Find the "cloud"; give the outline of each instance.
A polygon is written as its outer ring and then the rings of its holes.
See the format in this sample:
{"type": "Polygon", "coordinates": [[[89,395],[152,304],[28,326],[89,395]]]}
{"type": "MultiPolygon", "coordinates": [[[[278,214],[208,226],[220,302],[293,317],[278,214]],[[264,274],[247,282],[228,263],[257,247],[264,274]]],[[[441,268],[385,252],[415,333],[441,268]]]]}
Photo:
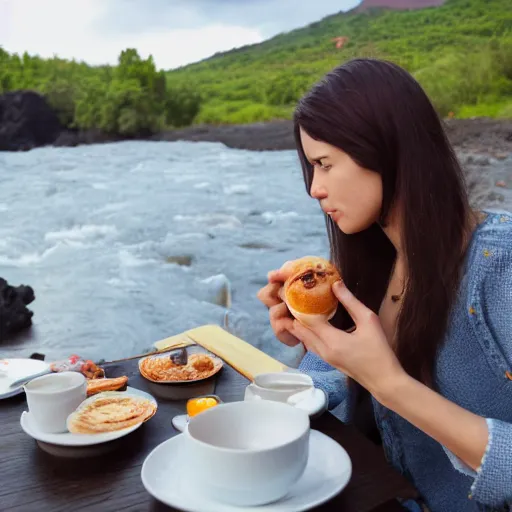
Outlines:
{"type": "Polygon", "coordinates": [[[328,15],[352,8],[360,2],[356,0],[317,0],[316,2],[300,0],[171,0],[147,0],[143,3],[139,0],[111,0],[108,4],[108,11],[100,23],[101,28],[111,27],[113,30],[133,32],[151,29],[201,28],[211,23],[218,23],[259,29],[264,37],[270,37],[278,33],[300,27],[318,20],[328,15]],[[121,20],[118,15],[122,12],[121,20]]]}
{"type": "Polygon", "coordinates": [[[158,67],[168,69],[206,58],[216,53],[249,44],[257,43],[280,32],[303,26],[325,16],[353,6],[358,0],[319,0],[315,2],[294,0],[144,0],[0,0],[0,46],[11,52],[37,54],[43,57],[59,56],[63,58],[83,60],[91,64],[115,63],[120,52],[127,47],[136,48],[143,57],[152,54],[158,67]]]}
{"type": "MultiPolygon", "coordinates": [[[[152,54],[158,67],[166,69],[172,68],[205,58],[218,51],[226,51],[234,47],[261,42],[264,38],[258,29],[220,23],[211,23],[200,29],[194,28],[179,28],[167,29],[161,26],[146,25],[146,29],[119,30],[118,23],[112,20],[110,28],[101,21],[112,15],[112,11],[106,11],[107,2],[100,0],[82,0],[74,2],[67,0],[0,0],[0,45],[10,52],[36,54],[47,58],[56,55],[63,58],[83,60],[91,64],[114,64],[120,52],[127,47],[135,47],[144,58],[152,54]]],[[[117,15],[119,20],[127,19],[123,12],[118,10],[117,15]]]]}

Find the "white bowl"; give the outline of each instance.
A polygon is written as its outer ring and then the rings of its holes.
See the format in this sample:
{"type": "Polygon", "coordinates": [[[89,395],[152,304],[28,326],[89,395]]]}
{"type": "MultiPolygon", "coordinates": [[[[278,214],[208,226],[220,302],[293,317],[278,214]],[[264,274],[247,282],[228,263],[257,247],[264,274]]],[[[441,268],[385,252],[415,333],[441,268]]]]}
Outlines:
{"type": "Polygon", "coordinates": [[[190,419],[185,435],[184,455],[185,467],[200,489],[214,500],[237,506],[254,506],[266,504],[282,498],[299,479],[305,470],[309,453],[310,419],[305,411],[286,404],[270,401],[243,401],[220,404],[190,419]]]}

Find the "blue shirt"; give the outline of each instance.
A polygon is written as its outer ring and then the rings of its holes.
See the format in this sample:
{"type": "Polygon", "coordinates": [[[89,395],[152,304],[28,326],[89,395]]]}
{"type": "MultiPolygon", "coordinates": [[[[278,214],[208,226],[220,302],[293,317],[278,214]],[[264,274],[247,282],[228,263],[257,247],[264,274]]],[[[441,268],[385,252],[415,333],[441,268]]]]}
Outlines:
{"type": "MultiPolygon", "coordinates": [[[[489,431],[487,448],[478,471],[474,471],[443,446],[407,421],[372,398],[375,419],[381,435],[384,451],[389,462],[413,483],[432,512],[458,512],[497,511],[512,510],[512,213],[493,210],[485,212],[486,217],[475,229],[466,254],[463,275],[450,318],[442,347],[439,351],[436,368],[436,379],[439,392],[448,399],[487,420],[489,431]]],[[[351,422],[353,399],[347,387],[345,376],[312,353],[307,352],[298,368],[312,377],[316,385],[327,393],[330,407],[342,421],[351,422]]]]}

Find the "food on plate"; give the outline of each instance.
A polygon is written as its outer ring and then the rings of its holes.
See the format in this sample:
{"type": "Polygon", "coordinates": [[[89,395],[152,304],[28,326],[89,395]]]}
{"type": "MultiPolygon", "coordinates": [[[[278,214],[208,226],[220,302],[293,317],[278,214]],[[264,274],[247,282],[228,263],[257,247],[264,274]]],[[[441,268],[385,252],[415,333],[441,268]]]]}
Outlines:
{"type": "Polygon", "coordinates": [[[219,401],[214,397],[199,397],[188,400],[186,407],[188,416],[192,417],[204,411],[205,410],[215,406],[219,404],[219,401]]]}
{"type": "Polygon", "coordinates": [[[314,256],[307,256],[292,262],[290,269],[290,276],[285,282],[283,288],[283,299],[291,313],[296,319],[306,326],[330,320],[334,315],[338,306],[338,300],[332,290],[333,283],[341,279],[339,272],[334,265],[327,260],[314,256]]]}
{"type": "Polygon", "coordinates": [[[80,370],[86,378],[90,379],[105,378],[105,373],[103,369],[95,364],[92,360],[87,360],[82,366],[80,370]]]}
{"type": "Polygon", "coordinates": [[[176,365],[186,365],[188,361],[188,353],[186,347],[182,347],[175,349],[170,352],[169,355],[170,360],[176,365]]]}
{"type": "Polygon", "coordinates": [[[204,354],[197,354],[195,358],[191,362],[192,367],[199,372],[211,372],[214,368],[214,363],[212,359],[208,355],[204,354]]]}
{"type": "Polygon", "coordinates": [[[68,419],[68,428],[70,432],[80,434],[91,434],[109,432],[121,430],[146,421],[156,413],[157,406],[155,402],[140,396],[129,395],[124,392],[113,391],[101,393],[85,400],[68,419]]]}
{"type": "Polygon", "coordinates": [[[88,379],[105,378],[105,373],[103,369],[90,360],[86,360],[75,354],[73,354],[68,359],[55,361],[50,364],[50,367],[53,372],[76,371],[80,372],[88,379]]]}
{"type": "Polygon", "coordinates": [[[116,391],[125,388],[128,380],[128,376],[123,376],[115,378],[103,378],[89,379],[87,382],[87,395],[91,396],[98,393],[108,391],[116,391]]]}
{"type": "Polygon", "coordinates": [[[222,362],[219,358],[210,356],[202,353],[195,353],[188,356],[187,365],[177,365],[166,355],[149,356],[139,361],[139,369],[142,375],[149,380],[156,382],[190,381],[208,378],[220,370],[222,366],[222,362]]]}

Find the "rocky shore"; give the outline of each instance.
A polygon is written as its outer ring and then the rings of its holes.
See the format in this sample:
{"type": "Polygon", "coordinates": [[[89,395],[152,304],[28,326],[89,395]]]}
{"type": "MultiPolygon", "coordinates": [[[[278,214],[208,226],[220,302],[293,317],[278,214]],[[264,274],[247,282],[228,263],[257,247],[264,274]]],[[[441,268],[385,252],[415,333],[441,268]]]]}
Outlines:
{"type": "MultiPolygon", "coordinates": [[[[244,125],[214,126],[195,126],[155,135],[152,140],[161,140],[174,141],[179,140],[220,142],[231,148],[254,150],[294,150],[295,146],[291,122],[282,120],[264,123],[257,123],[244,125]]],[[[465,152],[476,153],[502,158],[512,152],[512,120],[497,120],[481,118],[477,119],[449,119],[445,121],[446,131],[451,142],[456,148],[465,152]]]]}
{"type": "MultiPolygon", "coordinates": [[[[230,148],[257,151],[268,151],[295,150],[292,122],[285,120],[276,121],[238,125],[197,125],[175,130],[160,133],[142,140],[165,141],[218,142],[230,148]]],[[[496,120],[484,118],[476,119],[453,119],[445,120],[445,128],[449,138],[456,149],[465,152],[486,155],[500,159],[506,158],[512,151],[512,120],[496,120]]],[[[63,131],[54,142],[54,146],[76,146],[82,144],[111,142],[122,139],[113,137],[95,131],[75,132],[63,131]]]]}
{"type": "MultiPolygon", "coordinates": [[[[50,145],[61,147],[119,141],[122,137],[108,135],[96,130],[80,131],[69,130],[63,127],[55,113],[48,105],[43,97],[32,91],[18,91],[0,95],[0,151],[13,151],[28,150],[39,146],[50,145]]],[[[238,125],[196,125],[185,128],[159,133],[149,137],[141,137],[142,140],[167,141],[177,141],[220,142],[231,148],[259,151],[286,150],[295,150],[291,121],[277,119],[276,121],[238,125]]],[[[463,152],[483,154],[502,159],[512,152],[512,120],[479,119],[450,119],[445,121],[447,133],[453,145],[463,152]]]]}
{"type": "Polygon", "coordinates": [[[288,150],[296,149],[293,134],[293,127],[291,121],[283,120],[257,123],[239,125],[198,125],[154,135],[151,140],[166,141],[176,141],[180,140],[202,142],[219,142],[231,148],[257,151],[288,150]]]}

